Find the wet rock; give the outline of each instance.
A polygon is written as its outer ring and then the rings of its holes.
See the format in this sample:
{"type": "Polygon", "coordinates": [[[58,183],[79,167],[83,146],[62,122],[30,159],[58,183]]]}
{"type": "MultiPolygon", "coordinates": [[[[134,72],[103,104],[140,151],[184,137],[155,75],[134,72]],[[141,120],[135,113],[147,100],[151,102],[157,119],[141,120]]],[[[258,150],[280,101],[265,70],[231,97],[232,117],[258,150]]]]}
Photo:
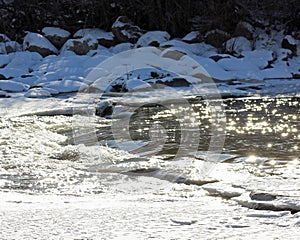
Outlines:
{"type": "Polygon", "coordinates": [[[49,55],[57,54],[58,52],[58,50],[56,48],[48,39],[41,35],[36,33],[28,33],[25,37],[23,43],[23,49],[26,50],[39,53],[41,56],[45,57],[49,55]]]}
{"type": "Polygon", "coordinates": [[[244,51],[248,51],[252,50],[252,45],[250,41],[244,37],[236,37],[228,40],[225,45],[226,53],[228,53],[238,57],[242,55],[240,54],[244,51]]]}
{"type": "Polygon", "coordinates": [[[183,38],[182,37],[182,41],[186,42],[187,43],[198,43],[202,42],[204,37],[203,36],[200,32],[201,31],[193,31],[189,33],[183,38]]]}
{"type": "Polygon", "coordinates": [[[253,39],[253,35],[255,30],[253,26],[250,23],[242,21],[238,23],[235,30],[234,35],[235,36],[241,36],[247,38],[248,40],[252,40],[253,39]]]}
{"type": "Polygon", "coordinates": [[[210,31],[206,33],[204,37],[205,43],[209,44],[217,48],[222,48],[224,42],[225,42],[230,38],[230,34],[227,33],[227,32],[217,29],[210,31]]]}
{"type": "Polygon", "coordinates": [[[276,195],[270,193],[258,192],[251,192],[249,195],[252,200],[261,201],[271,201],[276,199],[276,195]]]}
{"type": "Polygon", "coordinates": [[[91,50],[96,50],[98,47],[98,41],[91,36],[89,35],[87,35],[87,36],[80,39],[69,39],[64,45],[61,51],[72,51],[78,55],[85,55],[91,50]]]}
{"type": "Polygon", "coordinates": [[[281,47],[287,49],[291,50],[293,55],[296,56],[297,54],[297,45],[295,40],[291,35],[287,35],[287,37],[286,35],[282,41],[281,46],[281,47]]]}
{"type": "Polygon", "coordinates": [[[112,115],[115,104],[115,103],[109,100],[104,100],[100,102],[96,107],[95,115],[97,116],[104,117],[110,116],[112,115]]]}
{"type": "Polygon", "coordinates": [[[158,47],[164,42],[168,41],[170,38],[170,37],[169,33],[162,31],[151,31],[146,33],[140,37],[136,44],[138,48],[139,47],[143,47],[150,46],[158,47]]]}
{"type": "Polygon", "coordinates": [[[119,42],[125,42],[136,43],[141,36],[146,32],[137,26],[132,23],[126,16],[119,16],[112,26],[112,31],[115,36],[119,42]]]}
{"type": "Polygon", "coordinates": [[[71,35],[70,32],[67,31],[63,29],[55,27],[46,27],[42,29],[42,31],[44,35],[55,47],[59,49],[63,46],[70,36],[71,35]]]}

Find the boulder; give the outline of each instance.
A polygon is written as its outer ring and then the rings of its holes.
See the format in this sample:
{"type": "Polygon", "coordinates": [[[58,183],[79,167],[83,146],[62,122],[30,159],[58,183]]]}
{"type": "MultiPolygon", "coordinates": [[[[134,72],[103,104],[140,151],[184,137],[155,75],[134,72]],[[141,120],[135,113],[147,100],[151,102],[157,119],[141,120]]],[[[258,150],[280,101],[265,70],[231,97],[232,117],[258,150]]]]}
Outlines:
{"type": "Polygon", "coordinates": [[[26,50],[39,53],[41,56],[45,57],[49,55],[57,54],[58,52],[57,48],[46,38],[43,36],[37,33],[33,33],[29,32],[25,37],[23,43],[23,49],[26,50]]]}
{"type": "Polygon", "coordinates": [[[162,31],[149,31],[140,37],[136,44],[138,48],[139,47],[143,47],[150,46],[159,47],[161,43],[168,41],[170,38],[170,37],[169,33],[162,31]]]}
{"type": "Polygon", "coordinates": [[[221,30],[217,29],[210,31],[206,33],[204,37],[205,43],[209,44],[217,48],[222,48],[224,42],[225,42],[230,38],[230,34],[221,30]]]}
{"type": "Polygon", "coordinates": [[[252,50],[252,45],[250,41],[244,37],[236,37],[228,40],[225,45],[226,53],[228,53],[238,57],[242,55],[240,54],[244,51],[248,51],[252,50]]]}
{"type": "Polygon", "coordinates": [[[64,45],[61,51],[72,51],[78,55],[85,55],[91,50],[96,50],[98,47],[98,42],[96,39],[89,35],[86,36],[80,39],[69,39],[64,45]]]}
{"type": "Polygon", "coordinates": [[[286,35],[282,41],[281,46],[281,47],[287,49],[291,50],[293,55],[297,55],[297,45],[296,41],[292,36],[288,35],[287,36],[286,35]]]}
{"type": "Polygon", "coordinates": [[[189,33],[183,38],[182,37],[182,41],[189,43],[199,43],[203,41],[203,37],[201,33],[199,32],[201,31],[193,31],[189,33]]]}
{"type": "Polygon", "coordinates": [[[93,38],[97,39],[98,43],[99,44],[103,46],[108,48],[116,45],[116,41],[113,33],[104,31],[105,30],[88,28],[86,29],[81,29],[77,31],[74,35],[74,38],[82,38],[87,36],[88,35],[92,36],[93,38]]]}
{"type": "Polygon", "coordinates": [[[234,35],[235,36],[241,36],[247,38],[248,40],[252,40],[253,39],[253,35],[255,30],[253,26],[250,23],[241,21],[241,22],[238,23],[235,30],[234,35]]]}
{"type": "Polygon", "coordinates": [[[132,23],[126,16],[119,16],[112,26],[112,31],[115,36],[119,42],[125,42],[136,43],[137,41],[145,32],[137,26],[132,23]]]}
{"type": "Polygon", "coordinates": [[[63,29],[55,27],[46,27],[42,29],[42,31],[44,35],[56,48],[60,49],[68,39],[70,37],[71,33],[63,29]]]}

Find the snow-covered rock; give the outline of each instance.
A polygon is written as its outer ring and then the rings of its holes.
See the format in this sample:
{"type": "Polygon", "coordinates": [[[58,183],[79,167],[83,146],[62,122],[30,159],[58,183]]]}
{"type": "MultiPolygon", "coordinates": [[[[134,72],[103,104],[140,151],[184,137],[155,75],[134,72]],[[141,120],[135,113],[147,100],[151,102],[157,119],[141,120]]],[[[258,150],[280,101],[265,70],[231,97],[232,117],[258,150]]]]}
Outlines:
{"type": "Polygon", "coordinates": [[[253,38],[253,37],[255,30],[253,26],[250,23],[242,21],[238,23],[235,30],[234,35],[235,36],[241,36],[247,38],[248,40],[252,40],[253,38]]]}
{"type": "Polygon", "coordinates": [[[108,48],[114,46],[115,44],[114,34],[111,32],[107,32],[103,30],[94,28],[95,29],[89,28],[85,29],[81,29],[77,31],[74,35],[74,38],[82,38],[87,36],[88,35],[92,36],[93,38],[97,39],[98,43],[103,46],[108,48]]]}
{"type": "Polygon", "coordinates": [[[60,93],[66,93],[75,92],[86,89],[89,86],[86,84],[81,82],[70,80],[64,80],[60,81],[54,81],[43,83],[37,84],[40,86],[44,88],[54,89],[55,90],[60,93]]]}
{"type": "Polygon", "coordinates": [[[40,88],[35,88],[28,90],[24,95],[25,97],[32,98],[39,98],[50,97],[51,95],[52,94],[48,91],[44,89],[40,88]]]}
{"type": "Polygon", "coordinates": [[[119,16],[112,26],[112,31],[115,36],[119,42],[127,42],[136,43],[139,38],[143,35],[144,31],[137,26],[132,23],[126,16],[119,16]]]}
{"type": "Polygon", "coordinates": [[[199,31],[193,31],[189,33],[184,37],[183,36],[182,41],[189,43],[198,43],[202,41],[203,39],[203,37],[199,31]]]}
{"type": "Polygon", "coordinates": [[[250,41],[244,37],[236,37],[228,40],[225,45],[226,52],[235,56],[240,56],[243,51],[248,51],[252,50],[252,45],[250,41]]]}
{"type": "Polygon", "coordinates": [[[117,54],[122,52],[127,51],[131,49],[133,49],[134,45],[130,43],[121,43],[115,46],[110,48],[110,50],[113,54],[117,54]]]}
{"type": "Polygon", "coordinates": [[[8,41],[10,42],[6,42],[5,45],[5,49],[7,54],[10,53],[14,52],[21,51],[21,49],[22,49],[20,44],[18,42],[14,41],[8,41]]]}
{"type": "Polygon", "coordinates": [[[269,64],[275,61],[275,57],[276,57],[273,51],[271,51],[262,49],[260,50],[248,51],[244,51],[240,54],[243,56],[244,56],[246,66],[247,65],[252,65],[257,66],[260,70],[264,69],[269,66],[269,64]]]}
{"type": "Polygon", "coordinates": [[[296,41],[291,35],[287,35],[287,37],[286,35],[282,41],[281,46],[281,47],[287,49],[291,50],[293,55],[293,56],[297,55],[297,45],[296,41]]]}
{"type": "Polygon", "coordinates": [[[57,49],[48,39],[41,35],[37,33],[33,33],[29,32],[25,37],[23,43],[23,49],[26,50],[33,52],[38,52],[41,56],[45,57],[49,55],[55,54],[59,53],[57,49]]]}
{"type": "Polygon", "coordinates": [[[9,97],[8,93],[5,91],[0,90],[0,98],[2,98],[9,97]]]}
{"type": "Polygon", "coordinates": [[[140,37],[136,44],[138,48],[139,47],[153,46],[158,47],[164,42],[168,41],[170,38],[170,37],[169,33],[162,31],[149,31],[140,37]]]}
{"type": "Polygon", "coordinates": [[[56,27],[46,27],[42,29],[42,31],[44,35],[56,48],[60,49],[68,39],[70,37],[71,33],[63,29],[56,27]]]}
{"type": "Polygon", "coordinates": [[[189,44],[180,40],[174,39],[171,40],[166,42],[165,42],[160,45],[161,48],[172,48],[172,50],[176,50],[183,53],[190,54],[194,54],[200,56],[206,56],[208,57],[217,53],[217,49],[211,45],[204,43],[205,42],[189,44]]]}
{"type": "Polygon", "coordinates": [[[6,65],[10,62],[10,59],[8,55],[0,55],[0,68],[4,67],[6,65]]]}
{"type": "Polygon", "coordinates": [[[212,30],[206,33],[204,37],[205,43],[209,44],[217,48],[222,48],[223,44],[224,43],[230,38],[230,34],[224,31],[217,29],[213,30],[212,30]]]}
{"type": "Polygon", "coordinates": [[[7,42],[12,41],[8,38],[10,37],[8,37],[4,34],[0,34],[0,42],[7,42]]]}
{"type": "Polygon", "coordinates": [[[90,35],[88,35],[80,39],[70,39],[66,42],[62,48],[61,52],[67,51],[71,51],[77,54],[78,55],[85,55],[91,50],[96,50],[98,46],[98,41],[90,35]]]}
{"type": "Polygon", "coordinates": [[[152,89],[151,85],[141,80],[137,79],[134,79],[126,81],[124,87],[129,91],[133,91],[131,92],[138,91],[152,89]]]}
{"type": "Polygon", "coordinates": [[[22,83],[14,82],[16,81],[6,80],[1,80],[0,83],[0,89],[8,92],[21,92],[25,91],[29,89],[29,86],[22,83]]]}

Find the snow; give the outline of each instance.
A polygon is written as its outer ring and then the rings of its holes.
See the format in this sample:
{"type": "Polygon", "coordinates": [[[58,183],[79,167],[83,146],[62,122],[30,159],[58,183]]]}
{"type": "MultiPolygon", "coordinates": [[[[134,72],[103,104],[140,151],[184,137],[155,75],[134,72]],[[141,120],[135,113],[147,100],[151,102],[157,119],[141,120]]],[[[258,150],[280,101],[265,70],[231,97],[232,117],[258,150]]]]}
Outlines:
{"type": "Polygon", "coordinates": [[[29,32],[25,37],[23,43],[23,49],[25,50],[29,48],[31,46],[36,46],[42,48],[48,49],[54,53],[58,53],[58,51],[50,41],[43,36],[37,33],[33,33],[29,32]]]}
{"type": "Polygon", "coordinates": [[[63,29],[56,27],[45,27],[42,29],[42,33],[43,32],[45,36],[58,36],[64,38],[68,38],[70,35],[71,34],[67,31],[63,29]]]}
{"type": "Polygon", "coordinates": [[[158,46],[162,43],[167,41],[170,39],[170,35],[166,32],[160,31],[149,31],[140,37],[136,44],[137,46],[144,47],[149,46],[154,43],[158,45],[158,46]]]}
{"type": "Polygon", "coordinates": [[[107,32],[103,30],[99,29],[85,28],[87,29],[81,29],[77,31],[74,35],[75,38],[79,38],[85,37],[88,35],[89,35],[96,39],[100,39],[113,40],[114,38],[114,36],[112,32],[107,32]]]}

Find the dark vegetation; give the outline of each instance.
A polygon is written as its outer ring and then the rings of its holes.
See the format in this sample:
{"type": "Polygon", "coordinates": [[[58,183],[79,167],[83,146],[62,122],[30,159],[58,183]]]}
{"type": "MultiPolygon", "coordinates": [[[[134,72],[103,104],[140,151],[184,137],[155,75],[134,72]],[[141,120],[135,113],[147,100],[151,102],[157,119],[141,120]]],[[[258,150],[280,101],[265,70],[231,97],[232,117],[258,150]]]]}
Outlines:
{"type": "Polygon", "coordinates": [[[0,33],[5,33],[12,39],[20,41],[25,34],[25,31],[31,31],[36,32],[47,26],[58,26],[64,28],[72,33],[81,28],[93,27],[100,28],[110,31],[111,26],[118,16],[123,15],[127,16],[137,25],[146,30],[163,30],[167,31],[174,37],[181,37],[192,30],[198,30],[204,34],[208,30],[218,28],[226,31],[232,33],[240,20],[244,20],[249,22],[256,26],[266,27],[266,23],[275,26],[280,24],[288,33],[292,31],[298,31],[300,27],[300,0],[277,1],[273,0],[172,0],[125,0],[121,1],[111,0],[16,0],[0,0],[0,33]]]}

